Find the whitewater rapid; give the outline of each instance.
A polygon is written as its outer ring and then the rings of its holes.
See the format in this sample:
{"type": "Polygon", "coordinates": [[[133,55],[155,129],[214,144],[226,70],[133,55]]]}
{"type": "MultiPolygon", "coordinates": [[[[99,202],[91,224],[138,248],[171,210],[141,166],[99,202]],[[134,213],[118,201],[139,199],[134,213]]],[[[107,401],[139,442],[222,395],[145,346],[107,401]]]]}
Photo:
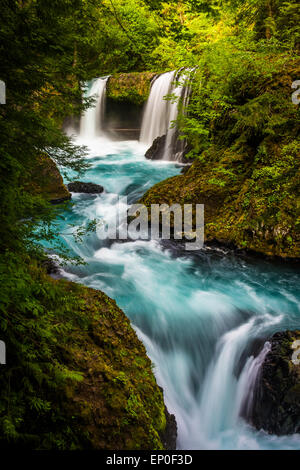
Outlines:
{"type": "Polygon", "coordinates": [[[277,437],[255,430],[241,418],[241,410],[251,398],[251,387],[268,346],[265,339],[278,330],[299,328],[300,314],[299,276],[293,267],[237,256],[229,250],[206,248],[195,253],[186,252],[181,245],[169,242],[160,243],[153,240],[142,240],[123,242],[99,239],[96,233],[87,234],[81,243],[76,243],[70,232],[94,219],[107,220],[115,210],[119,195],[127,195],[129,203],[136,202],[153,184],[180,173],[180,168],[173,163],[148,161],[143,156],[146,147],[137,142],[111,142],[103,137],[93,139],[81,137],[78,142],[90,147],[89,161],[91,165],[83,180],[104,185],[105,191],[102,195],[73,194],[73,204],[56,223],[60,239],[71,252],[82,257],[87,264],[82,266],[68,265],[62,272],[65,277],[103,291],[113,298],[128,316],[155,366],[154,371],[158,382],[164,389],[165,401],[170,412],[175,414],[178,425],[178,449],[300,449],[300,435],[277,437]]]}

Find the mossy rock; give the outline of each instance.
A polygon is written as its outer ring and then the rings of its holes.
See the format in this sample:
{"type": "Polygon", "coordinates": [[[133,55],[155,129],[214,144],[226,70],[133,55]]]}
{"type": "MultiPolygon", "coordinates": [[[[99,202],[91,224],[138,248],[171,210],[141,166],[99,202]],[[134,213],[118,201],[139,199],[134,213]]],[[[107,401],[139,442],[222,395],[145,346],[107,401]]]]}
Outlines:
{"type": "Polygon", "coordinates": [[[125,101],[133,103],[138,105],[142,105],[148,98],[150,90],[151,81],[156,74],[152,72],[134,72],[130,73],[124,73],[116,74],[110,77],[108,82],[107,91],[107,96],[112,99],[119,101],[125,101]]]}
{"type": "Polygon", "coordinates": [[[47,201],[56,204],[66,201],[71,199],[71,195],[67,188],[63,183],[63,179],[54,161],[45,154],[41,154],[37,159],[35,164],[30,171],[30,180],[25,183],[25,189],[35,196],[40,196],[47,201]]]}
{"type": "Polygon", "coordinates": [[[80,308],[82,313],[89,322],[87,331],[76,330],[70,335],[69,346],[66,350],[66,357],[70,359],[75,370],[82,374],[83,380],[76,386],[70,387],[69,391],[71,398],[68,406],[73,409],[72,414],[80,416],[82,423],[82,432],[88,431],[91,447],[99,449],[162,449],[163,445],[160,436],[166,428],[166,419],[162,392],[157,385],[144,347],[137,337],[127,318],[114,301],[101,292],[81,286],[66,283],[65,288],[76,292],[82,304],[80,308]]]}
{"type": "Polygon", "coordinates": [[[15,448],[59,450],[84,449],[130,450],[142,449],[157,450],[175,447],[174,420],[166,411],[162,391],[157,384],[144,346],[137,336],[124,312],[103,292],[64,280],[55,280],[48,276],[43,269],[31,262],[27,269],[36,286],[36,295],[40,303],[39,324],[34,330],[29,325],[33,315],[28,311],[28,321],[24,321],[23,334],[26,338],[27,348],[17,352],[16,344],[11,345],[5,337],[10,358],[1,376],[0,405],[0,448],[15,448]],[[7,387],[10,391],[10,408],[6,411],[7,387]],[[23,357],[29,351],[29,357],[23,357]],[[23,360],[27,366],[22,365],[23,360]]]}

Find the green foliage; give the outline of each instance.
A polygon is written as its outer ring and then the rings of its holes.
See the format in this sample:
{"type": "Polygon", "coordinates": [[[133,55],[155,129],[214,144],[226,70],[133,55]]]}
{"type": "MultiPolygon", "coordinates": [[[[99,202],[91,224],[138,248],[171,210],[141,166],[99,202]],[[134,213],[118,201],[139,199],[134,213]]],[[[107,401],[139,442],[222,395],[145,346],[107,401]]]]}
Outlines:
{"type": "Polygon", "coordinates": [[[104,0],[98,8],[97,17],[97,26],[94,30],[93,37],[90,38],[97,53],[94,60],[93,71],[93,75],[109,74],[120,71],[124,72],[128,72],[133,70],[140,71],[147,69],[151,57],[151,53],[158,40],[158,32],[157,19],[155,13],[151,12],[142,0],[104,0]]]}
{"type": "MultiPolygon", "coordinates": [[[[60,215],[61,208],[51,206],[48,201],[58,189],[50,186],[46,192],[47,174],[57,176],[57,170],[50,163],[49,156],[62,168],[70,168],[78,173],[85,170],[85,149],[77,146],[61,131],[65,117],[79,114],[91,103],[87,100],[82,103],[82,83],[90,77],[101,74],[107,68],[118,71],[142,64],[142,54],[146,59],[148,44],[155,41],[155,23],[143,2],[100,2],[96,0],[30,0],[25,2],[4,0],[1,5],[2,23],[0,33],[1,80],[6,81],[7,103],[0,106],[1,157],[0,162],[1,186],[0,263],[1,288],[0,299],[0,338],[6,342],[8,364],[1,370],[0,385],[0,448],[12,448],[57,449],[127,447],[123,436],[135,434],[129,428],[119,426],[128,399],[123,390],[120,396],[122,400],[115,417],[115,438],[108,437],[107,424],[108,409],[104,419],[100,418],[91,436],[88,430],[92,422],[94,392],[87,379],[94,370],[93,380],[99,380],[99,374],[107,374],[104,387],[99,387],[98,402],[104,411],[108,386],[113,394],[122,384],[124,370],[130,370],[130,362],[134,369],[129,380],[130,389],[146,403],[147,392],[151,396],[143,414],[139,418],[140,431],[131,439],[130,448],[141,447],[143,443],[150,448],[161,448],[162,444],[156,432],[160,427],[164,407],[161,393],[157,387],[148,361],[149,376],[145,377],[145,366],[139,376],[139,366],[135,364],[134,357],[140,355],[146,358],[145,351],[121,311],[101,292],[96,299],[83,288],[72,287],[62,281],[56,282],[46,276],[40,266],[45,261],[39,242],[47,240],[55,242],[55,228],[52,224],[54,218],[60,215]],[[115,332],[105,335],[118,325],[126,333],[131,345],[135,345],[134,354],[115,332]],[[108,351],[97,346],[89,334],[99,336],[98,342],[108,347],[108,351]],[[106,328],[100,329],[101,319],[106,317],[106,328]],[[90,363],[100,371],[87,367],[90,363]]],[[[94,230],[96,222],[92,221],[86,230],[94,230]]],[[[58,187],[63,185],[58,174],[58,187]]],[[[83,234],[82,230],[76,234],[79,239],[83,234]]]]}
{"type": "Polygon", "coordinates": [[[39,265],[26,257],[21,264],[20,257],[13,258],[10,253],[3,260],[0,273],[2,285],[0,304],[1,320],[0,327],[2,339],[6,342],[8,363],[2,370],[0,380],[0,448],[71,449],[105,448],[109,449],[140,448],[159,449],[163,446],[157,433],[165,429],[164,405],[162,395],[151,372],[151,363],[124,313],[103,293],[64,281],[55,281],[46,275],[39,265]]]}

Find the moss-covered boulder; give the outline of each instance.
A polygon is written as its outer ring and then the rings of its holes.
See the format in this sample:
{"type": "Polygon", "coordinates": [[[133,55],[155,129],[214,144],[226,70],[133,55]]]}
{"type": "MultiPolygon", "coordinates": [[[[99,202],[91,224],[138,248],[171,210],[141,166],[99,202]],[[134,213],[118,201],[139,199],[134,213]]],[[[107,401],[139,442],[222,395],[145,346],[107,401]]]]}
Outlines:
{"type": "Polygon", "coordinates": [[[276,256],[286,258],[300,258],[299,207],[299,201],[296,189],[299,184],[299,163],[294,156],[294,167],[290,170],[286,167],[291,176],[285,179],[280,191],[275,192],[265,179],[256,193],[248,189],[254,183],[253,174],[256,168],[251,168],[248,154],[232,154],[226,151],[219,155],[218,164],[213,164],[209,158],[195,161],[191,167],[183,174],[170,178],[159,183],[146,192],[140,201],[148,207],[153,203],[160,204],[165,203],[171,205],[177,203],[182,204],[205,204],[205,242],[212,242],[217,241],[226,245],[230,244],[240,249],[245,249],[271,256],[276,256]]]}
{"type": "Polygon", "coordinates": [[[300,330],[276,333],[270,340],[271,345],[271,349],[266,355],[254,393],[253,412],[252,410],[251,422],[259,429],[263,429],[271,434],[284,435],[300,432],[300,362],[297,358],[300,354],[296,351],[300,349],[300,330]],[[299,346],[295,346],[297,340],[299,346]]]}
{"type": "MultiPolygon", "coordinates": [[[[10,317],[10,331],[1,331],[1,338],[6,341],[8,361],[0,376],[0,448],[55,449],[122,449],[126,450],[175,448],[176,434],[176,424],[165,408],[162,391],[158,386],[152,371],[152,365],[143,346],[122,310],[117,306],[116,302],[100,291],[67,281],[53,279],[31,261],[27,271],[27,287],[34,295],[31,306],[21,318],[16,298],[11,298],[11,304],[14,310],[10,317]]],[[[16,283],[15,292],[21,287],[16,283]]]]}
{"type": "Polygon", "coordinates": [[[108,82],[107,91],[107,97],[119,101],[125,101],[133,103],[138,105],[142,105],[148,98],[150,90],[151,81],[156,74],[152,72],[134,72],[130,73],[124,73],[116,74],[110,77],[108,82]]]}
{"type": "Polygon", "coordinates": [[[68,344],[65,350],[65,363],[83,377],[77,384],[71,384],[66,387],[64,397],[66,409],[69,413],[69,418],[75,416],[82,433],[88,435],[88,442],[93,448],[102,449],[163,449],[163,444],[160,435],[166,430],[166,419],[163,395],[156,383],[151,367],[151,363],[146,354],[144,346],[138,339],[127,318],[114,301],[101,292],[81,286],[65,283],[65,288],[77,293],[81,305],[78,312],[89,325],[83,329],[74,328],[73,332],[69,335],[68,344]]]}
{"type": "Polygon", "coordinates": [[[67,188],[63,183],[63,179],[54,161],[45,154],[41,154],[36,161],[36,164],[31,167],[29,181],[25,182],[25,189],[34,195],[40,196],[44,199],[54,204],[57,204],[71,199],[71,195],[67,188]]]}

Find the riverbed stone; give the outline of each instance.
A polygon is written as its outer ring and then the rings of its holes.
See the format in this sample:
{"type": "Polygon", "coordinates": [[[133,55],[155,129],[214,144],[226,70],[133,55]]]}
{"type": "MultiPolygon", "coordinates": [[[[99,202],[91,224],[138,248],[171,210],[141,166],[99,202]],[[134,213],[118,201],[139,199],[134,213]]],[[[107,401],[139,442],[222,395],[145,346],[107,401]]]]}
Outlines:
{"type": "Polygon", "coordinates": [[[103,186],[90,182],[85,182],[75,181],[73,182],[72,182],[67,185],[69,190],[69,191],[77,193],[91,193],[93,194],[102,193],[104,190],[103,186]]]}

